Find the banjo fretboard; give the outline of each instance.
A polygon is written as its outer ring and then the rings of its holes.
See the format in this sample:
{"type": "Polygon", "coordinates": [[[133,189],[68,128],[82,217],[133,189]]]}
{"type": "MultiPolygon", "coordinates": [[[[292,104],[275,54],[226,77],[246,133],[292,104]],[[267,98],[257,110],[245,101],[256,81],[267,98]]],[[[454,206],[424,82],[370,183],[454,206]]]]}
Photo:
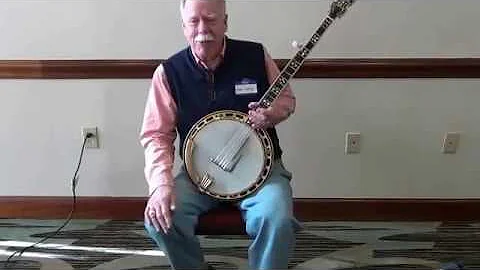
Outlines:
{"type": "Polygon", "coordinates": [[[335,1],[332,5],[330,15],[325,18],[318,29],[313,34],[307,43],[300,48],[292,59],[290,59],[283,69],[259,101],[261,107],[266,108],[270,106],[274,102],[281,92],[298,71],[305,60],[326,30],[333,22],[335,18],[341,16],[346,10],[356,0],[347,0],[343,1],[335,1]]]}

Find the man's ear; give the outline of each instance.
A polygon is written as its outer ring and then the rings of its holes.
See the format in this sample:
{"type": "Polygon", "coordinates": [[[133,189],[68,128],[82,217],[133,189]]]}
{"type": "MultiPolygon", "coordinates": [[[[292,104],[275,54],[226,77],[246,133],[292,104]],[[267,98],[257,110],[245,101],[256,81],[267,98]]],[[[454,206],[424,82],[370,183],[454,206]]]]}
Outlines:
{"type": "Polygon", "coordinates": [[[184,20],[182,15],[181,20],[181,24],[182,28],[185,28],[185,25],[184,20]]]}
{"type": "Polygon", "coordinates": [[[225,14],[225,22],[224,20],[225,26],[225,32],[227,32],[228,28],[228,14],[225,14]]]}

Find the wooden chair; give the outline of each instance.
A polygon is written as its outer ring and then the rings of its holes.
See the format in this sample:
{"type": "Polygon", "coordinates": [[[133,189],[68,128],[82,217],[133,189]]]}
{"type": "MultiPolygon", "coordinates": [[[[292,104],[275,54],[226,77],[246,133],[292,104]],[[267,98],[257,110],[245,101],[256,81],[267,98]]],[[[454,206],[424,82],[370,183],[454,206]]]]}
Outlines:
{"type": "Polygon", "coordinates": [[[199,222],[196,231],[196,235],[246,235],[245,224],[242,218],[240,210],[238,210],[236,206],[232,205],[225,205],[218,208],[214,209],[199,217],[199,222]]]}

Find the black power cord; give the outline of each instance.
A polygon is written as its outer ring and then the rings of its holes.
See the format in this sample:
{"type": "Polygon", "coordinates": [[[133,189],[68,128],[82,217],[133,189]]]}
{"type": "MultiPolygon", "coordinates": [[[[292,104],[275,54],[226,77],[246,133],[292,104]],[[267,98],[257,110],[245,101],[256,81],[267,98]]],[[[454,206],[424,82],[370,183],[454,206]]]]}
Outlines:
{"type": "Polygon", "coordinates": [[[67,217],[65,221],[56,231],[51,234],[49,234],[40,240],[33,244],[11,254],[5,262],[4,267],[6,269],[12,261],[11,261],[13,257],[17,256],[18,257],[22,256],[23,253],[29,249],[34,247],[39,244],[44,242],[50,238],[58,234],[71,220],[76,207],[76,189],[78,181],[78,174],[82,160],[85,148],[86,143],[89,137],[90,138],[95,136],[91,133],[87,133],[84,138],[81,149],[80,155],[75,172],[71,180],[72,188],[72,203],[71,210],[67,217]]]}

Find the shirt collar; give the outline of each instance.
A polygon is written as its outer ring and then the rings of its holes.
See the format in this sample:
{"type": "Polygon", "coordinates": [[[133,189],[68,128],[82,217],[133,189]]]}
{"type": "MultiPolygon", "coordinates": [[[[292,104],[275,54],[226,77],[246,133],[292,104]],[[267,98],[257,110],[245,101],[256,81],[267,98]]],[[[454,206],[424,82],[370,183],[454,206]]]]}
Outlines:
{"type": "Polygon", "coordinates": [[[217,58],[213,61],[212,60],[213,65],[210,67],[203,61],[199,59],[193,51],[192,49],[192,52],[193,56],[197,64],[203,68],[207,70],[215,70],[220,64],[223,61],[225,53],[226,47],[226,37],[225,37],[223,42],[223,46],[221,51],[217,58]]]}

